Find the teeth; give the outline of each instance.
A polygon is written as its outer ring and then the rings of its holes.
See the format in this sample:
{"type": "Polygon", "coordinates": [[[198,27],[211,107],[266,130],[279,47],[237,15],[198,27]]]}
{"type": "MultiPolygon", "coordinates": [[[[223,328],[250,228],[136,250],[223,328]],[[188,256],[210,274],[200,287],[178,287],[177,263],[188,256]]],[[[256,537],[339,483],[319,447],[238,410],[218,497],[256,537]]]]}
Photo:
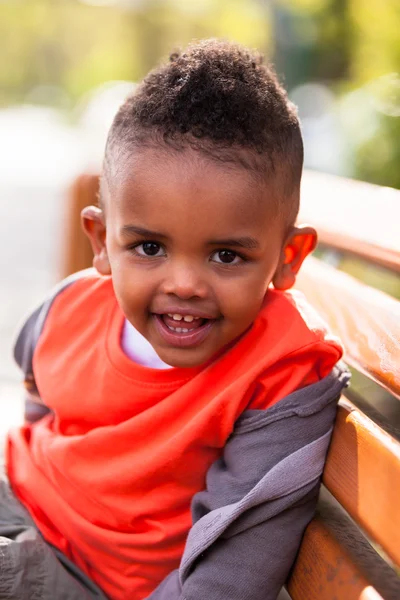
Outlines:
{"type": "Polygon", "coordinates": [[[176,314],[168,313],[168,316],[174,320],[177,321],[181,321],[182,319],[186,322],[192,322],[193,320],[197,320],[201,317],[195,317],[191,315],[187,315],[183,316],[179,314],[176,314]]]}
{"type": "Polygon", "coordinates": [[[169,326],[168,326],[169,329],[174,332],[181,333],[188,333],[189,331],[190,330],[186,328],[182,328],[178,327],[176,328],[169,326]]]}

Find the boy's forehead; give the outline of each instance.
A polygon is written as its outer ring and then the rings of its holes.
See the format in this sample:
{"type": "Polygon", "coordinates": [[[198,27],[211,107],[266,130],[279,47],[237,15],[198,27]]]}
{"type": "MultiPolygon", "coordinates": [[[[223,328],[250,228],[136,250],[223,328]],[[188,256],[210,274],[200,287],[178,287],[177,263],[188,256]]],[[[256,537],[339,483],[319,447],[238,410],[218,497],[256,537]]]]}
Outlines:
{"type": "Polygon", "coordinates": [[[134,151],[120,162],[118,167],[111,170],[106,178],[107,196],[107,212],[128,214],[143,213],[156,210],[174,210],[198,215],[205,212],[215,216],[220,212],[232,212],[248,220],[266,217],[270,220],[277,216],[278,197],[275,182],[262,177],[234,162],[221,162],[190,149],[179,151],[168,148],[155,149],[147,148],[134,151]]]}

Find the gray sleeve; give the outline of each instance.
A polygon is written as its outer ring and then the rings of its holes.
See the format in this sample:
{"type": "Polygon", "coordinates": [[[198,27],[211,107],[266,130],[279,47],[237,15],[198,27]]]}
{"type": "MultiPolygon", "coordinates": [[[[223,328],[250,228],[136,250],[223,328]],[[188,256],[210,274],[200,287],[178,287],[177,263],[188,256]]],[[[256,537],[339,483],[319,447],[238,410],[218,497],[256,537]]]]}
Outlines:
{"type": "Polygon", "coordinates": [[[148,600],[247,600],[275,600],[287,578],[299,547],[304,530],[314,514],[320,483],[320,479],[335,417],[337,400],[349,377],[345,371],[336,368],[334,373],[319,383],[292,394],[267,411],[248,411],[243,414],[225,448],[224,455],[209,470],[206,489],[195,496],[192,505],[193,525],[188,537],[180,568],[163,581],[148,600]]]}
{"type": "Polygon", "coordinates": [[[33,357],[36,345],[40,335],[44,322],[43,318],[45,305],[43,303],[29,315],[18,334],[14,347],[14,357],[23,374],[25,390],[24,411],[24,421],[31,423],[36,422],[48,413],[49,409],[42,403],[40,397],[36,384],[33,371],[33,357]]]}
{"type": "Polygon", "coordinates": [[[262,509],[253,509],[248,516],[255,524],[248,527],[240,527],[238,532],[228,531],[200,556],[182,586],[178,570],[172,572],[160,585],[148,600],[228,600],[276,600],[292,566],[305,528],[312,518],[315,510],[319,487],[319,482],[303,491],[299,500],[289,499],[289,507],[270,519],[262,520],[262,509]]]}

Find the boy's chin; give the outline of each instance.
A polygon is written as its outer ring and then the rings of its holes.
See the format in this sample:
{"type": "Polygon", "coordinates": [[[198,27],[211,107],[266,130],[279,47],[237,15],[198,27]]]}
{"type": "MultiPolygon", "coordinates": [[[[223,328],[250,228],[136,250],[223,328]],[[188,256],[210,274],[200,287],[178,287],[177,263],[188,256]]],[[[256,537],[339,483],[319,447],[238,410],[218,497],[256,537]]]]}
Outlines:
{"type": "Polygon", "coordinates": [[[219,358],[223,354],[233,346],[240,337],[240,335],[228,343],[221,346],[206,342],[194,348],[184,348],[170,347],[162,345],[154,344],[153,347],[161,360],[168,365],[175,368],[196,368],[204,366],[219,358]]]}
{"type": "Polygon", "coordinates": [[[169,348],[153,346],[161,360],[168,365],[175,368],[195,368],[200,367],[209,363],[220,354],[221,350],[215,349],[210,350],[202,347],[188,349],[178,348],[169,348]]]}
{"type": "Polygon", "coordinates": [[[178,368],[194,368],[199,367],[204,364],[208,362],[212,356],[207,356],[201,355],[204,353],[197,353],[200,355],[189,350],[184,350],[174,350],[170,352],[161,351],[157,352],[157,353],[162,361],[171,367],[178,368]]]}

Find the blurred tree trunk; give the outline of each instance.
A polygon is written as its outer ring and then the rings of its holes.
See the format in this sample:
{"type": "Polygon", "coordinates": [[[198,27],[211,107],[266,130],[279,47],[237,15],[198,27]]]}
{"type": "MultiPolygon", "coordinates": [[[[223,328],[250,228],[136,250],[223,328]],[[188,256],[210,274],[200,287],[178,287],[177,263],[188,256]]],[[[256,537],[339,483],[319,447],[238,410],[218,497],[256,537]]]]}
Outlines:
{"type": "Polygon", "coordinates": [[[310,80],[331,81],[347,79],[349,75],[349,69],[351,61],[352,37],[352,25],[349,8],[349,0],[332,0],[320,10],[311,11],[299,10],[294,0],[292,4],[271,2],[271,16],[275,38],[274,49],[274,62],[277,70],[280,75],[284,74],[286,86],[290,88],[310,80]]]}

